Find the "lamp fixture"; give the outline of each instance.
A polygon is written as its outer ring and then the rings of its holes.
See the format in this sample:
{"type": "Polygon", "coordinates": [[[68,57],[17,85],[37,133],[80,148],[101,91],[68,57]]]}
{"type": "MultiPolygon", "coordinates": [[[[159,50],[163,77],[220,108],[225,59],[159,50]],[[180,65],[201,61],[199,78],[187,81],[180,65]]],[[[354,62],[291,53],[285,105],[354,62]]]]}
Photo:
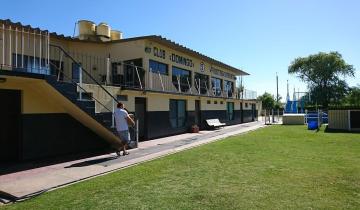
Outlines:
{"type": "Polygon", "coordinates": [[[145,47],[145,52],[147,53],[151,53],[151,48],[149,47],[145,47]]]}

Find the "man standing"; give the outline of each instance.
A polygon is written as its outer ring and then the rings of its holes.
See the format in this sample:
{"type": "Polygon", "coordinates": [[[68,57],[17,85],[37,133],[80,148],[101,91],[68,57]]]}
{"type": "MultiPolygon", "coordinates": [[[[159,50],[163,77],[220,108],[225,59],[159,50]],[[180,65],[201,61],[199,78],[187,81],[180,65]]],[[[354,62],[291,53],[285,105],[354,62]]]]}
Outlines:
{"type": "MultiPolygon", "coordinates": [[[[115,111],[115,117],[116,129],[120,138],[120,139],[122,142],[122,148],[123,154],[124,156],[129,154],[130,153],[126,151],[126,149],[131,140],[130,137],[129,129],[129,125],[132,126],[136,125],[135,124],[133,120],[129,115],[127,111],[124,108],[124,104],[120,102],[117,104],[117,108],[115,111]]],[[[120,155],[120,150],[119,150],[116,152],[119,157],[120,155]]]]}

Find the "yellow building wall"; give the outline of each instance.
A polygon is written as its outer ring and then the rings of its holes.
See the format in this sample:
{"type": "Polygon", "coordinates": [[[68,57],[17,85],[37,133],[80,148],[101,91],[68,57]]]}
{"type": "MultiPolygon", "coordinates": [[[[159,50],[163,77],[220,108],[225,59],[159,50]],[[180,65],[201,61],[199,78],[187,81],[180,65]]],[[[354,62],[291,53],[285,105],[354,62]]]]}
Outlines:
{"type": "Polygon", "coordinates": [[[144,58],[145,51],[144,53],[145,47],[144,40],[135,40],[137,41],[121,42],[109,43],[107,47],[108,47],[109,52],[111,55],[111,57],[116,58],[122,61],[123,61],[140,58],[144,58]]]}
{"type": "MultiPolygon", "coordinates": [[[[169,75],[171,78],[172,74],[172,66],[176,66],[176,67],[188,70],[192,72],[192,81],[194,77],[194,73],[198,73],[208,75],[210,78],[213,77],[219,78],[223,80],[226,80],[234,82],[234,86],[236,85],[235,80],[236,79],[233,79],[222,76],[217,75],[210,71],[211,67],[215,68],[222,71],[235,75],[238,73],[227,69],[211,64],[208,62],[192,56],[173,49],[153,41],[147,40],[145,43],[145,47],[147,47],[151,48],[151,52],[149,53],[145,53],[145,61],[144,65],[146,69],[149,69],[149,63],[148,61],[149,59],[168,64],[169,75]],[[171,61],[169,57],[173,54],[172,53],[192,60],[194,67],[190,67],[185,65],[179,64],[171,61]],[[157,49],[165,50],[165,58],[161,58],[156,56],[154,56],[154,47],[159,48],[157,49]],[[204,62],[205,70],[203,71],[200,70],[200,64],[204,62]]],[[[224,87],[221,88],[224,89],[224,87]]]]}
{"type": "Polygon", "coordinates": [[[44,86],[45,81],[33,79],[25,78],[20,78],[6,77],[7,79],[5,83],[0,83],[0,89],[5,89],[20,90],[22,99],[22,114],[30,114],[51,113],[65,113],[65,110],[54,101],[49,98],[44,96],[44,86]]]}

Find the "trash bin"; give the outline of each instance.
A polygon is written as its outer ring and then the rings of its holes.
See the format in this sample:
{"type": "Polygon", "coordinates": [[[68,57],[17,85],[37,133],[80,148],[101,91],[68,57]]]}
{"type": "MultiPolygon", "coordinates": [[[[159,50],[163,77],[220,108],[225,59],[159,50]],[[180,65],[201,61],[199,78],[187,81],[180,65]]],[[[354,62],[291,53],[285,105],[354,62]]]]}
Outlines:
{"type": "Polygon", "coordinates": [[[313,130],[318,129],[318,122],[316,121],[309,121],[308,124],[308,130],[313,130]]]}

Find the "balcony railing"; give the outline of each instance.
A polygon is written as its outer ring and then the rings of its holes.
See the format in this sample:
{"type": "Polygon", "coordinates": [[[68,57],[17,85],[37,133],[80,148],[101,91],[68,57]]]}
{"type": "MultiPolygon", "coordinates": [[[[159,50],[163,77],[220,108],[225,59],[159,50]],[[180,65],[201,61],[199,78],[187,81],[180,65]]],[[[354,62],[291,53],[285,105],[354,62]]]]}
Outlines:
{"type": "Polygon", "coordinates": [[[248,100],[253,100],[257,99],[257,93],[256,91],[244,89],[244,91],[242,95],[240,97],[241,99],[248,100]]]}

